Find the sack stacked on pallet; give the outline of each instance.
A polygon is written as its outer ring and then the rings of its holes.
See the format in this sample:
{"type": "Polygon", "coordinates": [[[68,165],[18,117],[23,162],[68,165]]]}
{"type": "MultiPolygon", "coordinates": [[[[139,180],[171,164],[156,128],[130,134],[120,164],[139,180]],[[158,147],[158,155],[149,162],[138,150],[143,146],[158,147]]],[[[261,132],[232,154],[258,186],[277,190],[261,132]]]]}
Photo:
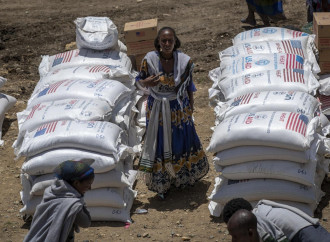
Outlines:
{"type": "Polygon", "coordinates": [[[329,163],[324,159],[324,155],[328,150],[326,139],[321,131],[320,117],[314,114],[319,110],[319,102],[314,96],[319,86],[315,76],[320,70],[313,52],[314,48],[313,44],[314,36],[291,30],[271,27],[267,28],[255,29],[241,33],[234,38],[234,45],[219,53],[221,63],[219,68],[210,71],[209,77],[214,83],[209,92],[210,102],[214,109],[216,116],[216,126],[207,150],[215,153],[214,161],[215,167],[220,174],[216,179],[215,187],[210,197],[209,209],[212,215],[220,216],[224,204],[235,197],[242,197],[253,203],[262,199],[275,200],[298,207],[307,213],[312,214],[323,194],[320,188],[323,179],[328,169],[329,163]]]}
{"type": "Polygon", "coordinates": [[[62,53],[52,56],[43,56],[39,69],[41,78],[29,100],[26,110],[17,114],[19,126],[19,132],[18,137],[13,146],[18,157],[25,155],[26,159],[23,165],[21,178],[23,187],[21,195],[24,206],[20,211],[24,214],[33,215],[37,204],[41,201],[44,189],[52,183],[54,179],[53,171],[57,165],[66,160],[93,160],[92,166],[96,174],[92,189],[85,194],[85,200],[93,221],[130,221],[130,210],[136,193],[132,188],[136,174],[132,169],[135,152],[133,147],[139,145],[139,139],[137,130],[132,120],[138,112],[135,106],[138,99],[136,94],[134,78],[131,71],[131,63],[125,52],[120,51],[117,44],[118,40],[116,27],[108,18],[87,17],[86,19],[76,19],[78,46],[82,48],[62,53]]]}
{"type": "MultiPolygon", "coordinates": [[[[2,136],[2,127],[5,117],[6,112],[15,105],[16,101],[17,101],[16,98],[15,98],[11,96],[0,92],[0,146],[3,146],[4,142],[5,141],[1,140],[2,136]]],[[[7,79],[0,76],[0,88],[6,83],[7,79]]]]}

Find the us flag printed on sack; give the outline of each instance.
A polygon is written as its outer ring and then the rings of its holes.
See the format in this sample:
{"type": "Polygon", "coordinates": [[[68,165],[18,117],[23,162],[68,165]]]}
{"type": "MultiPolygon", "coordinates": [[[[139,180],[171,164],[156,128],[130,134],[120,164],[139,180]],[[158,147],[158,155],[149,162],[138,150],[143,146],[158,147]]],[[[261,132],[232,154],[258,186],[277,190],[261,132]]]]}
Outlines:
{"type": "Polygon", "coordinates": [[[38,97],[39,97],[43,96],[47,94],[56,92],[56,91],[61,85],[62,84],[68,81],[69,80],[62,80],[64,81],[60,81],[53,84],[41,91],[38,95],[38,97]]]}
{"type": "Polygon", "coordinates": [[[308,125],[309,120],[307,116],[300,114],[291,112],[287,120],[286,127],[284,127],[288,130],[290,130],[301,134],[304,136],[306,136],[307,125],[308,125]]]}
{"type": "Polygon", "coordinates": [[[234,99],[234,102],[230,105],[233,106],[237,106],[241,104],[247,104],[249,103],[251,99],[254,94],[255,93],[248,93],[250,94],[243,95],[238,97],[234,99]]]}
{"type": "Polygon", "coordinates": [[[305,84],[304,73],[304,71],[300,69],[283,69],[283,72],[284,82],[296,82],[305,84]]]}
{"type": "Polygon", "coordinates": [[[286,63],[286,69],[303,69],[304,60],[303,57],[300,56],[295,54],[287,54],[286,57],[287,58],[286,63]]]}
{"type": "Polygon", "coordinates": [[[303,58],[304,56],[302,45],[300,40],[285,40],[281,42],[285,51],[285,53],[290,53],[302,56],[303,58]]]}
{"type": "Polygon", "coordinates": [[[55,55],[55,57],[52,67],[53,67],[62,63],[65,63],[70,62],[75,51],[74,50],[70,50],[72,51],[69,51],[55,55]]]}
{"type": "Polygon", "coordinates": [[[37,129],[37,131],[34,136],[35,137],[50,133],[53,133],[55,130],[58,123],[58,121],[54,122],[53,122],[45,124],[41,126],[37,129]]]}
{"type": "Polygon", "coordinates": [[[91,73],[103,72],[108,73],[111,71],[110,67],[105,65],[96,65],[98,66],[94,66],[88,71],[91,73]]]}

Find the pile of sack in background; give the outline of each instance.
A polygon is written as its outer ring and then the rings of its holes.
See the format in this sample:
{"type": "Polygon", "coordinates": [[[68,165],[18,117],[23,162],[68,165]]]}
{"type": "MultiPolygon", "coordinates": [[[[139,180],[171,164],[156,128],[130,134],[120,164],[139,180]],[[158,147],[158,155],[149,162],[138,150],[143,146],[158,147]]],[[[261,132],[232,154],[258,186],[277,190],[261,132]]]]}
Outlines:
{"type": "MultiPolygon", "coordinates": [[[[16,101],[17,101],[16,98],[12,97],[12,96],[1,93],[0,94],[0,146],[3,146],[5,141],[1,140],[2,136],[2,127],[5,117],[6,112],[15,105],[16,101]]],[[[7,79],[4,78],[0,76],[0,88],[6,83],[7,79]]]]}
{"type": "Polygon", "coordinates": [[[140,145],[143,133],[136,123],[136,119],[138,111],[135,106],[141,96],[136,89],[131,62],[126,53],[126,46],[118,40],[117,28],[110,19],[103,17],[87,17],[76,19],[76,38],[78,49],[73,50],[51,56],[43,56],[39,68],[40,80],[36,86],[25,110],[17,114],[19,127],[18,137],[13,146],[18,157],[24,156],[26,159],[22,167],[21,179],[23,188],[21,192],[21,198],[24,206],[20,212],[27,215],[33,215],[36,207],[41,201],[44,189],[53,182],[55,167],[66,160],[94,159],[91,165],[95,171],[95,177],[91,190],[86,193],[84,197],[93,221],[130,221],[130,210],[136,194],[132,187],[136,174],[133,170],[133,160],[136,154],[140,152],[140,145]]]}
{"type": "Polygon", "coordinates": [[[210,197],[209,209],[212,215],[220,216],[225,203],[236,197],[242,197],[249,201],[253,204],[261,199],[269,199],[296,207],[312,215],[323,194],[320,188],[325,175],[328,171],[329,163],[323,156],[329,151],[326,136],[329,120],[319,112],[320,103],[314,96],[319,88],[319,84],[315,76],[320,70],[313,51],[315,50],[314,41],[315,36],[283,28],[268,27],[243,32],[237,35],[233,40],[234,45],[219,53],[221,63],[219,67],[209,72],[209,76],[214,83],[209,92],[210,104],[214,106],[216,117],[216,125],[207,151],[215,153],[214,164],[219,175],[215,180],[215,187],[210,197]]]}

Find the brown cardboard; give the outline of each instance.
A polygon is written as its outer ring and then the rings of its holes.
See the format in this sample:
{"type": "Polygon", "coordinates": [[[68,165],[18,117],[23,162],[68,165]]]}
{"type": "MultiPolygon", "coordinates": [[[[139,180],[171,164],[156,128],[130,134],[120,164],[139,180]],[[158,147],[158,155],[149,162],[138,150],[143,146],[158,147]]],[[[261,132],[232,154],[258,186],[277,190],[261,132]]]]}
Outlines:
{"type": "Polygon", "coordinates": [[[316,44],[317,48],[321,49],[324,48],[330,48],[330,37],[326,38],[317,38],[316,40],[316,44]]]}
{"type": "Polygon", "coordinates": [[[137,71],[140,71],[141,63],[143,59],[145,56],[145,54],[137,54],[139,55],[135,55],[135,58],[137,71]]]}
{"type": "Polygon", "coordinates": [[[330,48],[327,49],[323,48],[324,49],[319,49],[319,62],[330,61],[330,48]]]}
{"type": "Polygon", "coordinates": [[[154,40],[143,40],[145,41],[132,42],[126,43],[127,49],[128,56],[129,55],[146,54],[146,53],[155,49],[154,44],[154,40]]]}
{"type": "Polygon", "coordinates": [[[319,38],[324,37],[330,37],[330,12],[314,12],[313,17],[313,31],[319,38]]]}
{"type": "Polygon", "coordinates": [[[330,72],[330,61],[321,61],[320,60],[319,65],[321,69],[321,73],[319,74],[329,74],[330,72]]]}
{"type": "Polygon", "coordinates": [[[156,38],[158,29],[157,27],[158,25],[158,19],[147,19],[149,20],[145,20],[132,22],[125,23],[124,29],[124,33],[126,44],[130,42],[133,42],[145,40],[153,40],[156,38]]]}

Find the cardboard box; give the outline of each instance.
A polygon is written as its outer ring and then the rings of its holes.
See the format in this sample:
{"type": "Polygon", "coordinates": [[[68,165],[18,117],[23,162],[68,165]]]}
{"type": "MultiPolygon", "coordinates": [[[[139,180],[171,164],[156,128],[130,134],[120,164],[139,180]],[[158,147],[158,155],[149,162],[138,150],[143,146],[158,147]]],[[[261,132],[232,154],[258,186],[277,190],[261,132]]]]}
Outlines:
{"type": "Polygon", "coordinates": [[[154,40],[143,40],[145,41],[132,42],[126,43],[127,49],[128,56],[129,55],[133,55],[142,54],[146,55],[145,54],[150,51],[155,50],[154,44],[154,40]]]}
{"type": "Polygon", "coordinates": [[[314,12],[313,17],[313,31],[316,36],[315,40],[317,48],[330,48],[330,12],[314,12]]]}
{"type": "Polygon", "coordinates": [[[323,48],[321,49],[319,49],[319,62],[321,62],[330,61],[330,48],[327,49],[323,48]]]}
{"type": "Polygon", "coordinates": [[[145,40],[153,40],[156,38],[158,29],[158,19],[147,19],[149,20],[144,20],[140,21],[132,22],[125,23],[124,29],[124,33],[126,44],[132,42],[140,41],[145,40]]]}
{"type": "Polygon", "coordinates": [[[138,71],[140,71],[141,63],[143,59],[145,56],[145,54],[137,54],[139,55],[135,55],[136,69],[138,71]]]}
{"type": "Polygon", "coordinates": [[[330,61],[320,61],[319,64],[321,71],[320,75],[321,74],[329,74],[330,72],[330,61]]]}

